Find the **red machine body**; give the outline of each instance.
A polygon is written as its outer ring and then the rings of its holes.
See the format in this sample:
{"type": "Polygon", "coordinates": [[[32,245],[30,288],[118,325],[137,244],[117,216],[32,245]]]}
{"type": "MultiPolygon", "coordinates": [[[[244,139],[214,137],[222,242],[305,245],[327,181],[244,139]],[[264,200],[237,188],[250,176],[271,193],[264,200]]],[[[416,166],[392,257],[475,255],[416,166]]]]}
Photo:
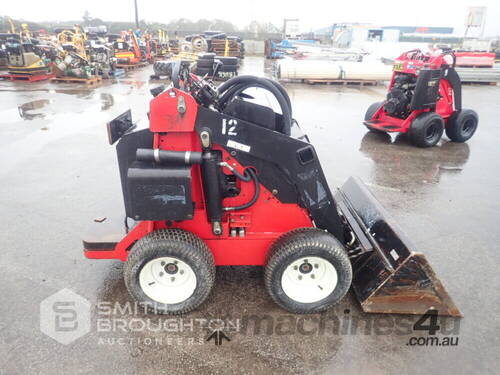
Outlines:
{"type": "MultiPolygon", "coordinates": [[[[434,109],[429,108],[412,110],[406,118],[402,118],[389,115],[382,105],[376,112],[369,123],[369,127],[378,130],[386,132],[396,132],[405,133],[409,131],[412,121],[419,115],[424,112],[435,111],[447,122],[448,119],[456,110],[453,84],[445,78],[439,80],[438,100],[436,101],[434,109]]],[[[404,53],[398,57],[394,63],[393,74],[389,86],[389,92],[394,87],[395,81],[395,77],[400,73],[404,73],[418,77],[419,73],[422,69],[440,69],[444,66],[451,66],[452,62],[448,60],[451,56],[447,54],[433,55],[423,54],[419,51],[410,51],[404,53]]]]}
{"type": "Polygon", "coordinates": [[[394,63],[393,73],[389,86],[386,101],[374,103],[366,110],[364,125],[370,130],[377,132],[389,132],[408,133],[413,144],[420,147],[432,147],[438,143],[445,131],[449,139],[454,142],[464,142],[471,138],[477,129],[478,121],[478,116],[476,112],[468,109],[462,110],[462,101],[461,80],[454,68],[456,63],[456,55],[451,51],[439,51],[431,53],[423,53],[419,50],[414,50],[401,54],[394,63]]]}
{"type": "MultiPolygon", "coordinates": [[[[119,242],[108,242],[111,248],[95,250],[86,249],[85,254],[86,258],[107,259],[119,259],[126,262],[129,247],[150,232],[164,228],[181,228],[193,233],[205,241],[213,254],[216,265],[264,265],[270,244],[283,234],[295,228],[312,227],[312,222],[306,210],[296,204],[281,203],[276,197],[261,184],[261,193],[256,203],[252,205],[251,209],[234,212],[226,212],[222,220],[223,234],[218,236],[213,234],[212,227],[206,216],[200,168],[197,164],[192,169],[192,192],[193,200],[196,204],[192,220],[173,222],[168,227],[165,221],[141,221],[119,242]],[[245,228],[245,237],[231,237],[231,228],[245,228]]],[[[191,95],[180,90],[172,89],[185,100],[187,109],[183,116],[180,116],[177,108],[178,96],[172,98],[167,91],[153,99],[150,104],[150,129],[154,134],[153,148],[162,150],[181,151],[189,150],[202,151],[199,138],[194,130],[197,113],[197,104],[191,95]]],[[[255,192],[252,183],[240,183],[241,193],[236,197],[224,199],[224,205],[235,206],[247,202],[255,192]]],[[[244,169],[225,149],[214,145],[214,149],[222,150],[223,159],[242,174],[244,169]]]]}
{"type": "Polygon", "coordinates": [[[199,306],[208,296],[215,280],[215,266],[264,266],[266,289],[276,303],[291,312],[308,313],[323,311],[338,302],[352,286],[365,312],[418,313],[434,308],[444,315],[460,315],[423,255],[414,251],[414,247],[359,179],[351,178],[334,194],[330,190],[315,149],[292,116],[290,98],[282,86],[266,78],[239,75],[216,88],[213,83],[190,74],[180,62],[172,70],[172,87],[153,89],[149,115],[149,129],[134,130],[129,110],[107,124],[110,145],[118,141],[116,148],[125,208],[125,221],[104,218],[96,220],[83,242],[85,257],[95,259],[118,259],[125,262],[124,278],[128,291],[135,300],[146,305],[150,311],[171,314],[185,313],[199,306]],[[251,101],[250,95],[242,93],[249,87],[263,88],[274,95],[280,106],[281,114],[251,101]],[[135,221],[128,227],[129,218],[135,221]]]}

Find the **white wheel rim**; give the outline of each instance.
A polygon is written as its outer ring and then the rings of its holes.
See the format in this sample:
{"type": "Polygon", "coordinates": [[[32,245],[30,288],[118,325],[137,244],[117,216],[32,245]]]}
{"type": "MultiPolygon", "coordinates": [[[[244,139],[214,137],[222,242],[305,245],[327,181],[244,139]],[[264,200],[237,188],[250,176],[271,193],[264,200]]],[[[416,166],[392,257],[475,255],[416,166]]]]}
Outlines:
{"type": "Polygon", "coordinates": [[[157,302],[167,304],[174,304],[182,302],[188,299],[194,292],[197,283],[196,276],[192,268],[186,263],[179,259],[172,257],[160,257],[152,260],[145,264],[141,270],[139,276],[140,287],[148,297],[157,302]]]}
{"type": "Polygon", "coordinates": [[[337,284],[338,278],[337,272],[335,268],[330,262],[323,258],[319,257],[304,257],[294,261],[287,267],[283,273],[281,280],[282,289],[287,296],[293,300],[300,303],[312,303],[320,301],[330,295],[334,290],[337,284]]]}

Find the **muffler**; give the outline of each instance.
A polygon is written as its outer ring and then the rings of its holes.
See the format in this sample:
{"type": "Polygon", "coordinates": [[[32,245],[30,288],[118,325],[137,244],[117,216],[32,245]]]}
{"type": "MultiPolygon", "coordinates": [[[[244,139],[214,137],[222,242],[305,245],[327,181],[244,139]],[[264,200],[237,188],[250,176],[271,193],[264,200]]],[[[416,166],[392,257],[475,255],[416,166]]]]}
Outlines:
{"type": "Polygon", "coordinates": [[[461,317],[462,315],[454,303],[423,254],[416,252],[416,247],[403,233],[397,225],[360,179],[352,177],[336,192],[335,198],[344,220],[351,232],[352,241],[348,250],[353,269],[353,278],[352,287],[365,312],[374,313],[423,314],[431,309],[436,310],[439,315],[461,317]]]}

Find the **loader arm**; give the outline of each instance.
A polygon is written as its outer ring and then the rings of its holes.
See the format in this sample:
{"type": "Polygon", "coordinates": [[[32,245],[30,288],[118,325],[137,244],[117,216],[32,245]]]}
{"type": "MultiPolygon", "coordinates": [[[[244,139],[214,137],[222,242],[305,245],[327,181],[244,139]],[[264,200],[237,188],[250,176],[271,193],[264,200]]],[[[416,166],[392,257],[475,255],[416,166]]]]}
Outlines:
{"type": "Polygon", "coordinates": [[[344,243],[344,235],[342,225],[337,210],[335,201],[329,188],[314,147],[309,143],[243,120],[234,118],[200,106],[196,122],[196,130],[199,134],[203,131],[208,129],[214,142],[227,150],[240,163],[245,166],[255,166],[259,172],[259,181],[283,203],[295,203],[307,208],[317,227],[326,230],[344,243]],[[232,124],[231,131],[222,132],[223,122],[232,124]]]}

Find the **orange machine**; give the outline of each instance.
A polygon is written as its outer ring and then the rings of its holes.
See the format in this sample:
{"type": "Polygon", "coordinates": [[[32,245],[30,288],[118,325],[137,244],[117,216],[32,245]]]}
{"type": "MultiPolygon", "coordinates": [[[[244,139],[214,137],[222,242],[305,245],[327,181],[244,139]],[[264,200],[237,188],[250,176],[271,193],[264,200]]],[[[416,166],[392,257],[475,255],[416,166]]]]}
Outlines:
{"type": "Polygon", "coordinates": [[[115,56],[117,59],[117,63],[123,65],[133,65],[141,62],[142,58],[142,54],[136,37],[134,33],[130,30],[122,33],[122,38],[114,42],[115,56]]]}

